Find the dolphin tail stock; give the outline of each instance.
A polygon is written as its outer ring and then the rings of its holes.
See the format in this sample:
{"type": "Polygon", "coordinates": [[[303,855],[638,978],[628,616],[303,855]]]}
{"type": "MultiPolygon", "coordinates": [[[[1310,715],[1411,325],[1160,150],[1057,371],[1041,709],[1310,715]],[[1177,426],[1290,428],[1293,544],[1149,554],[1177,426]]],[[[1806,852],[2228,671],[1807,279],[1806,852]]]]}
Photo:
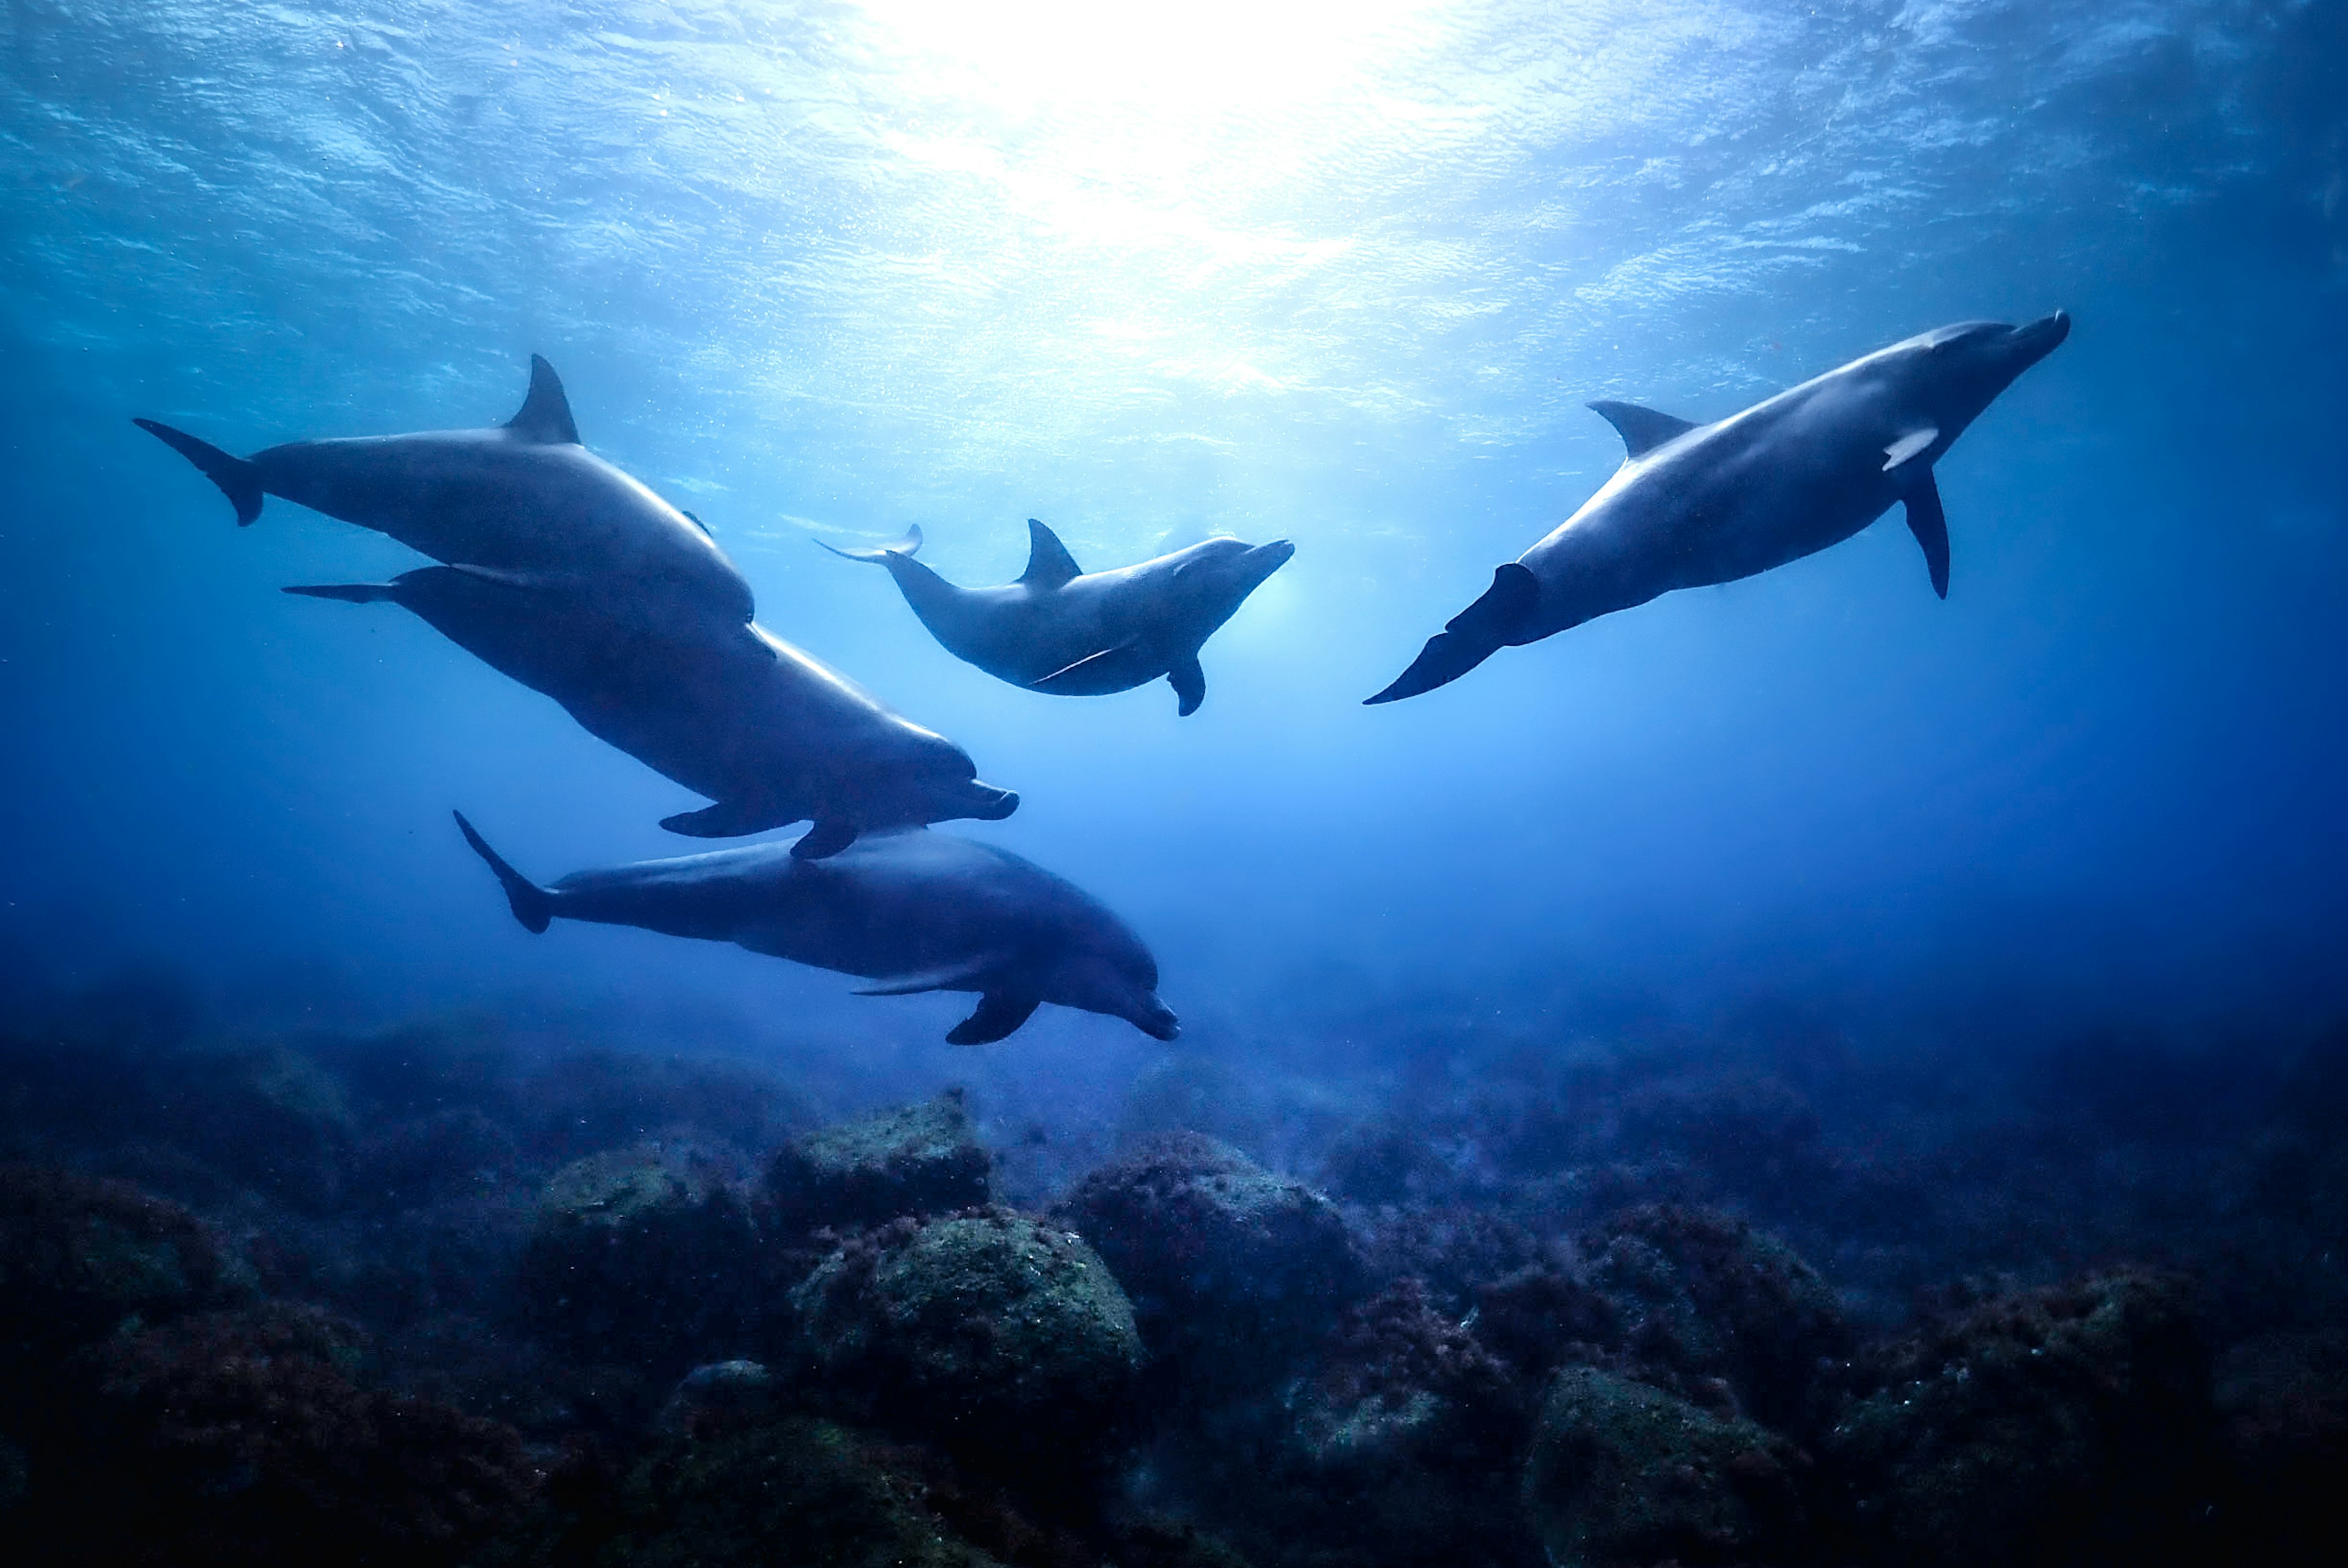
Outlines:
{"type": "Polygon", "coordinates": [[[460,811],[452,813],[468,844],[493,871],[506,894],[515,918],[532,934],[541,934],[548,928],[553,915],[553,896],[522,876],[489,845],[460,811]]]}
{"type": "Polygon", "coordinates": [[[923,535],[918,525],[911,525],[901,538],[888,544],[873,548],[842,548],[818,538],[814,542],[835,555],[847,559],[878,564],[886,564],[893,558],[910,558],[918,552],[923,542],[923,535]]]}
{"type": "Polygon", "coordinates": [[[946,1042],[956,1045],[978,1045],[999,1041],[1023,1026],[1041,1004],[1039,998],[997,990],[983,993],[977,1009],[946,1035],[946,1042]]]}
{"type": "Polygon", "coordinates": [[[248,526],[257,519],[263,508],[264,493],[256,466],[173,427],[145,418],[134,418],[132,422],[180,453],[217,486],[233,505],[239,527],[248,526]]]}
{"type": "Polygon", "coordinates": [[[1444,631],[1428,640],[1410,667],[1385,689],[1365,701],[1365,705],[1377,705],[1424,693],[1460,678],[1509,642],[1538,604],[1539,584],[1529,569],[1512,561],[1496,569],[1493,584],[1475,603],[1447,622],[1444,631]]]}
{"type": "Polygon", "coordinates": [[[373,603],[397,600],[399,591],[397,583],[370,583],[288,585],[280,589],[283,593],[355,603],[373,603]]]}

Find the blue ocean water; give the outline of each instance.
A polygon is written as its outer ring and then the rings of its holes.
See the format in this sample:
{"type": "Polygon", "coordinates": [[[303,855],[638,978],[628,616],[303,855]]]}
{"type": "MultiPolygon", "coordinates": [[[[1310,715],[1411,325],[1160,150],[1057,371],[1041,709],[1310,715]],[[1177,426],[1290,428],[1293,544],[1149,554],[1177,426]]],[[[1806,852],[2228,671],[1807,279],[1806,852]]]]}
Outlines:
{"type": "Polygon", "coordinates": [[[231,1018],[359,1026],[475,1009],[542,1033],[741,1051],[839,1111],[968,1083],[1004,1139],[1032,1122],[1079,1171],[1138,1102],[1309,1168],[1333,1126],[1519,1059],[1763,1017],[1938,1064],[2090,1029],[2139,1044],[2085,1059],[2091,1099],[2174,1047],[2259,1057],[2339,1018],[2348,920],[2348,21],[2322,0],[1337,5],[513,4],[14,0],[0,11],[0,944],[23,986],[57,992],[158,965],[231,1018]],[[252,528],[130,416],[158,417],[242,454],[283,440],[496,424],[520,404],[532,352],[561,369],[586,445],[700,517],[757,590],[760,621],[957,743],[1025,804],[1007,822],[946,825],[1047,865],[1116,907],[1155,949],[1181,1042],[1060,1008],[977,1053],[941,1042],[967,998],[852,999],[840,977],[623,927],[520,928],[448,819],[458,807],[535,876],[681,851],[656,819],[701,804],[398,611],[286,598],[281,584],[374,579],[417,562],[387,539],[273,500],[252,528]],[[1664,599],[1515,651],[1427,697],[1362,707],[1508,561],[1580,505],[1622,458],[1601,397],[1708,420],[1928,327],[2065,311],[2075,327],[1940,464],[1955,562],[1944,604],[1897,518],[1778,571],[1664,599]],[[877,572],[818,550],[925,531],[924,559],[959,583],[1013,579],[1038,517],[1090,570],[1220,532],[1298,551],[1206,647],[1207,702],[1185,719],[1165,684],[1086,701],[1022,692],[947,656],[877,572]]]}

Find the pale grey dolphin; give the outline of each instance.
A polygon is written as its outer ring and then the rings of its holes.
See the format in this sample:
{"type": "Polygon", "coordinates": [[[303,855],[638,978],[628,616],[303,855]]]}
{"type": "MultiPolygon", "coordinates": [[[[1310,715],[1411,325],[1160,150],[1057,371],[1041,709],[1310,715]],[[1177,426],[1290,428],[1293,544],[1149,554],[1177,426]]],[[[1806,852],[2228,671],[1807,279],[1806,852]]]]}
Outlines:
{"type": "Polygon", "coordinates": [[[1012,684],[1057,695],[1098,695],[1130,690],[1164,675],[1179,696],[1179,713],[1187,717],[1203,702],[1205,683],[1199,651],[1257,587],[1294,554],[1286,539],[1254,548],[1231,538],[1213,538],[1137,565],[1085,575],[1051,528],[1030,518],[1031,555],[1023,577],[1009,586],[973,589],[956,587],[911,558],[922,541],[918,527],[895,544],[870,550],[824,547],[845,558],[884,564],[922,623],[953,655],[1012,684]]]}
{"type": "Polygon", "coordinates": [[[492,850],[460,813],[455,817],[467,841],[495,872],[520,924],[541,933],[558,917],[736,944],[756,952],[878,981],[859,994],[889,996],[942,989],[977,992],[979,1007],[946,1037],[952,1044],[980,1044],[1005,1038],[1045,1001],[1126,1020],[1159,1040],[1176,1038],[1179,1021],[1156,994],[1159,968],[1145,945],[1114,913],[1072,884],[1004,850],[918,828],[871,835],[823,861],[802,860],[775,843],[571,874],[548,887],[531,883],[492,850]]]}
{"type": "Polygon", "coordinates": [[[1367,702],[1381,703],[1421,693],[1459,678],[1503,646],[1522,645],[1677,589],[1728,582],[1782,565],[1850,538],[1901,501],[1938,594],[1947,597],[1950,544],[1932,467],[1960,435],[2013,380],[2065,340],[2070,319],[2060,312],[2025,326],[1972,322],[1941,328],[1884,348],[1714,424],[1702,425],[1632,405],[1604,401],[1590,406],[1614,425],[1626,444],[1626,461],[1587,503],[1516,561],[1498,568],[1491,589],[1428,642],[1407,671],[1367,702]]]}
{"type": "Polygon", "coordinates": [[[256,520],[267,494],[383,533],[443,563],[525,587],[558,587],[633,605],[683,605],[719,621],[747,622],[753,615],[752,590],[703,528],[634,478],[583,448],[559,378],[544,358],[532,355],[530,388],[520,411],[503,427],[290,443],[241,459],[177,429],[143,418],[133,421],[182,454],[227,494],[242,527],[256,520]]]}
{"type": "Polygon", "coordinates": [[[861,832],[957,818],[1002,819],[1017,808],[1017,794],[977,781],[970,757],[956,744],[899,716],[851,682],[754,623],[711,625],[693,619],[601,614],[595,600],[525,588],[448,567],[428,567],[385,582],[292,587],[286,592],[356,602],[399,603],[494,669],[558,701],[588,732],[718,804],[663,821],[672,832],[724,838],[811,819],[815,826],[793,848],[804,859],[837,853],[861,832]]]}

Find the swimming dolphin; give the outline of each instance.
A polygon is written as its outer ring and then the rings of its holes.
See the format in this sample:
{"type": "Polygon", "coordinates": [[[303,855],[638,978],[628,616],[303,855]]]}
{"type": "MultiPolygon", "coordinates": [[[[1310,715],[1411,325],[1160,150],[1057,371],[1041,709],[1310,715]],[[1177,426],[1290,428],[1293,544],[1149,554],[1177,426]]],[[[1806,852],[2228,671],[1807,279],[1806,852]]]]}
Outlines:
{"type": "Polygon", "coordinates": [[[522,876],[458,813],[455,818],[467,841],[496,874],[520,924],[542,933],[555,917],[640,927],[675,936],[733,942],[749,950],[875,980],[862,996],[957,989],[979,993],[979,1007],[945,1037],[953,1044],[992,1043],[1014,1032],[1045,1001],[1121,1018],[1159,1040],[1176,1038],[1179,1021],[1156,994],[1158,965],[1138,938],[1117,916],[1075,886],[1004,850],[917,828],[871,835],[819,863],[795,857],[780,844],[766,844],[572,874],[543,888],[522,876]]]}
{"type": "Polygon", "coordinates": [[[851,682],[754,623],[710,625],[599,613],[595,600],[525,588],[448,567],[427,567],[386,582],[296,586],[283,591],[350,602],[397,602],[495,669],[560,702],[588,732],[717,804],[664,819],[669,830],[696,837],[732,837],[810,819],[815,825],[793,848],[800,858],[819,858],[847,846],[861,832],[965,817],[1001,819],[1017,808],[1017,794],[977,781],[972,759],[956,744],[899,716],[851,682]]]}
{"type": "Polygon", "coordinates": [[[1613,424],[1627,446],[1624,464],[1577,512],[1514,562],[1498,568],[1491,589],[1427,642],[1410,669],[1366,702],[1375,704],[1419,694],[1459,678],[1503,646],[1523,645],[1677,589],[1728,582],[1782,565],[1854,536],[1899,501],[1923,550],[1934,591],[1946,598],[1950,559],[1946,524],[1932,469],[1960,434],[2016,378],[2065,340],[2070,319],[2060,312],[2025,326],[1978,322],[1946,326],[1889,346],[1711,425],[1702,425],[1632,405],[1603,401],[1589,405],[1613,424]]]}
{"type": "Polygon", "coordinates": [[[1200,648],[1261,583],[1294,554],[1286,539],[1254,548],[1232,538],[1213,538],[1133,566],[1085,575],[1050,528],[1030,518],[1031,555],[1023,577],[1010,586],[976,589],[957,588],[911,558],[923,541],[917,527],[897,543],[873,549],[843,548],[818,540],[838,556],[885,565],[924,627],[953,655],[1012,684],[1057,695],[1098,695],[1130,690],[1164,675],[1179,696],[1179,714],[1188,716],[1204,701],[1205,678],[1198,658],[1200,648]]]}
{"type": "Polygon", "coordinates": [[[233,504],[240,527],[258,518],[265,495],[275,495],[388,536],[445,564],[520,587],[561,587],[635,605],[660,602],[687,606],[716,620],[747,623],[754,614],[751,589],[702,527],[633,477],[582,447],[560,380],[544,358],[532,355],[530,389],[520,411],[504,425],[491,428],[290,443],[241,459],[173,427],[140,417],[133,422],[180,453],[216,484],[233,504]]]}

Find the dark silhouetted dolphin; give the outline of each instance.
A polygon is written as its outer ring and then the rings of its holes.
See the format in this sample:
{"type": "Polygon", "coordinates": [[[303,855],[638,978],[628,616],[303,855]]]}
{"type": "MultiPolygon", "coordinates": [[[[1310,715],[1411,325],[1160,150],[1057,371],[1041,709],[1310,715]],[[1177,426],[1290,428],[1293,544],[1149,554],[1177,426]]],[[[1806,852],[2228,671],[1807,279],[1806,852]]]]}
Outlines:
{"type": "Polygon", "coordinates": [[[290,443],[241,459],[175,428],[144,418],[133,421],[183,455],[228,495],[241,526],[254,521],[270,494],[386,535],[445,564],[520,587],[556,587],[637,607],[656,603],[685,606],[714,620],[747,623],[754,615],[751,589],[700,526],[635,479],[582,447],[560,381],[544,358],[532,355],[530,390],[521,409],[503,427],[290,443]]]}
{"type": "Polygon", "coordinates": [[[357,602],[386,600],[402,605],[494,669],[558,701],[588,732],[718,804],[664,820],[669,830],[699,837],[735,836],[812,819],[814,826],[793,848],[804,859],[837,853],[862,832],[964,817],[1000,819],[1017,808],[1017,794],[977,781],[970,757],[951,741],[902,719],[852,682],[757,625],[605,615],[595,601],[444,567],[427,567],[386,582],[292,587],[289,593],[357,602]]]}
{"type": "Polygon", "coordinates": [[[1008,586],[975,589],[957,588],[912,559],[922,539],[917,528],[898,543],[870,550],[824,547],[849,559],[884,564],[922,623],[953,655],[1014,685],[1059,695],[1098,695],[1127,691],[1164,675],[1178,694],[1179,714],[1188,716],[1204,701],[1205,682],[1199,651],[1259,585],[1294,554],[1286,539],[1253,548],[1235,539],[1213,538],[1134,566],[1084,575],[1053,530],[1030,518],[1031,557],[1022,578],[1008,586]]]}
{"type": "Polygon", "coordinates": [[[1714,424],[1701,425],[1632,405],[1604,401],[1590,405],[1616,426],[1626,443],[1626,461],[1589,502],[1514,562],[1498,568],[1491,589],[1428,641],[1410,669],[1367,702],[1379,704],[1426,692],[1459,678],[1503,646],[1523,645],[1674,589],[1731,581],[1787,563],[1850,538],[1900,501],[1923,550],[1935,591],[1947,596],[1950,547],[1932,467],[1958,436],[2013,380],[2065,340],[2070,319],[2061,312],[2025,326],[1966,322],[1895,343],[1714,424]]]}
{"type": "Polygon", "coordinates": [[[558,917],[734,943],[753,951],[878,981],[860,994],[894,995],[937,990],[976,991],[981,1003],[946,1039],[955,1044],[985,1044],[1013,1033],[1045,1001],[1123,1019],[1159,1040],[1176,1037],[1178,1020],[1157,996],[1158,965],[1136,935],[1113,913],[1076,886],[1004,850],[918,828],[868,836],[827,860],[802,860],[777,843],[575,873],[542,888],[518,873],[458,814],[465,839],[495,872],[520,922],[539,933],[558,917]]]}

